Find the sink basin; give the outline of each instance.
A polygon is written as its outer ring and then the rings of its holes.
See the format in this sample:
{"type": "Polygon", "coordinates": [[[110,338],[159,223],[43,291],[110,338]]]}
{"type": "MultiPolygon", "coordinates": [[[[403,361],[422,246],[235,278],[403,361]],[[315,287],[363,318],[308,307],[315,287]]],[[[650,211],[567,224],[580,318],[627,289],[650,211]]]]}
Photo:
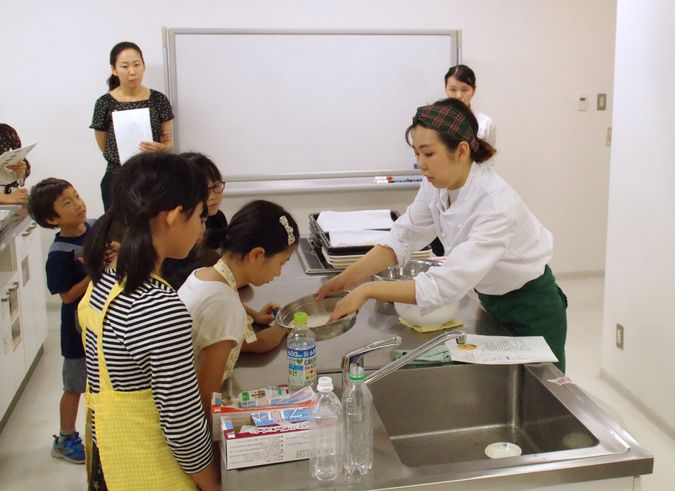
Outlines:
{"type": "Polygon", "coordinates": [[[621,454],[629,451],[632,437],[623,431],[615,431],[599,408],[581,391],[572,384],[561,386],[548,381],[562,374],[551,365],[460,365],[402,369],[370,385],[375,407],[399,459],[406,466],[414,468],[479,461],[473,468],[501,467],[621,454]],[[506,442],[517,445],[522,451],[522,455],[492,460],[485,454],[486,447],[497,442],[506,442]]]}

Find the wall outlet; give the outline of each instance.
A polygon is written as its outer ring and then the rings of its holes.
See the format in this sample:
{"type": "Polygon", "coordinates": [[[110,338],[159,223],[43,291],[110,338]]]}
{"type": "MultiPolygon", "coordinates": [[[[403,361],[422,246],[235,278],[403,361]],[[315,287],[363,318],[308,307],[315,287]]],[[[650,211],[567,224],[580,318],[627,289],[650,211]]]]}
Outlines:
{"type": "Polygon", "coordinates": [[[588,105],[588,96],[586,95],[580,95],[578,101],[578,111],[587,111],[588,105]]]}
{"type": "Polygon", "coordinates": [[[622,350],[623,350],[624,346],[624,326],[620,324],[616,323],[616,337],[615,344],[616,342],[616,347],[622,350]]]}
{"type": "Polygon", "coordinates": [[[607,100],[607,94],[605,93],[598,93],[597,95],[596,108],[598,111],[604,111],[606,110],[607,100]]]}
{"type": "Polygon", "coordinates": [[[607,129],[606,138],[606,146],[611,146],[612,142],[612,127],[608,127],[607,129]]]}

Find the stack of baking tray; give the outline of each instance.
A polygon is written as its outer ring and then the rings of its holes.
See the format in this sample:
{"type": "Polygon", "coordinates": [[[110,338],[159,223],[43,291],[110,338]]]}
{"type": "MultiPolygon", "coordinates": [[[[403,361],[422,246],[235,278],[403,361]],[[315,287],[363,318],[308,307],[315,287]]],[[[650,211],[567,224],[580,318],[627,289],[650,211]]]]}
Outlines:
{"type": "MultiPolygon", "coordinates": [[[[340,270],[344,269],[365,255],[373,246],[371,245],[359,245],[335,247],[331,245],[330,238],[330,233],[323,231],[317,220],[319,213],[309,214],[309,226],[314,244],[320,246],[321,252],[328,264],[336,270],[340,270]]],[[[432,257],[433,255],[430,245],[412,254],[410,258],[420,259],[432,257]]],[[[396,211],[391,211],[392,220],[396,220],[399,215],[396,211]]]]}

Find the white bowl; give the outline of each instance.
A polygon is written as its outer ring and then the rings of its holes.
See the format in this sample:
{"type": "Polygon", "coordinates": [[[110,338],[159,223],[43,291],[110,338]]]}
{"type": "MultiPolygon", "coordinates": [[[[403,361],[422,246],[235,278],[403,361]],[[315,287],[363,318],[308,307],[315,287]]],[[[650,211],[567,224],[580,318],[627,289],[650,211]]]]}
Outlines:
{"type": "Polygon", "coordinates": [[[409,323],[413,325],[422,327],[427,326],[439,326],[454,319],[459,307],[459,303],[445,305],[437,309],[422,315],[418,306],[413,304],[407,304],[395,302],[394,306],[398,315],[409,323]]]}

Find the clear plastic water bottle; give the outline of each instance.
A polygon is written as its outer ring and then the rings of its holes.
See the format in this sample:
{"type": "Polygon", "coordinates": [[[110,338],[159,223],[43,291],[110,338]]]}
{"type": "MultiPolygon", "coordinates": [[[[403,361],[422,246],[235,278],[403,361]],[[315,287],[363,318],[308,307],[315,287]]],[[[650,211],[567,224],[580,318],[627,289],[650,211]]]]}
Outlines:
{"type": "Polygon", "coordinates": [[[317,386],[318,398],[310,410],[309,434],[310,442],[310,473],[315,479],[323,481],[334,480],[342,470],[342,410],[341,403],[337,396],[332,392],[333,388],[332,380],[328,377],[320,377],[317,386]]]}
{"type": "Polygon", "coordinates": [[[372,396],[368,388],[364,383],[365,375],[363,368],[354,365],[349,375],[349,382],[343,394],[342,401],[344,420],[344,469],[347,477],[358,473],[365,476],[372,467],[373,455],[372,403],[372,396]]]}
{"type": "Polygon", "coordinates": [[[295,312],[293,320],[294,327],[287,337],[287,350],[289,374],[289,391],[294,392],[304,387],[314,385],[316,378],[316,342],[314,333],[307,326],[307,314],[304,312],[295,312]]]}

